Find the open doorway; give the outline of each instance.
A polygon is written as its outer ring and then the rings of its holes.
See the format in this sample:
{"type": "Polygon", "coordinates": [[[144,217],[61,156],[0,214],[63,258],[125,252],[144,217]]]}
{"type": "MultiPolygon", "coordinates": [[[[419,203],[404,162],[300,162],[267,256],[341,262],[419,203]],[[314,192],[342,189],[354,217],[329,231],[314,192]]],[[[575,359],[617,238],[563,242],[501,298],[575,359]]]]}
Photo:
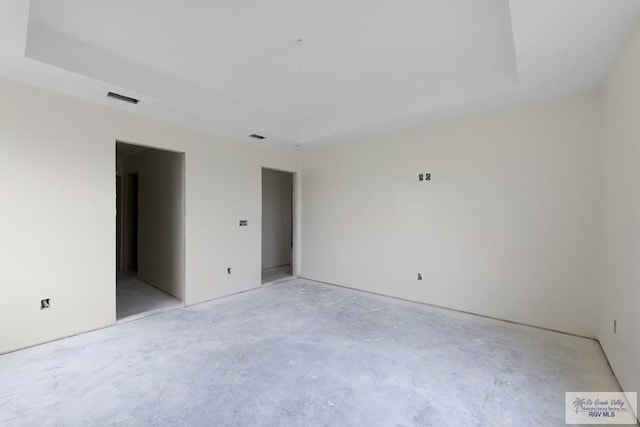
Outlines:
{"type": "Polygon", "coordinates": [[[292,173],[263,168],[262,173],[262,284],[271,283],[293,277],[294,220],[294,174],[292,173]]]}
{"type": "Polygon", "coordinates": [[[184,298],[184,154],[126,143],[116,142],[116,309],[116,317],[118,321],[133,319],[182,306],[184,298]]]}

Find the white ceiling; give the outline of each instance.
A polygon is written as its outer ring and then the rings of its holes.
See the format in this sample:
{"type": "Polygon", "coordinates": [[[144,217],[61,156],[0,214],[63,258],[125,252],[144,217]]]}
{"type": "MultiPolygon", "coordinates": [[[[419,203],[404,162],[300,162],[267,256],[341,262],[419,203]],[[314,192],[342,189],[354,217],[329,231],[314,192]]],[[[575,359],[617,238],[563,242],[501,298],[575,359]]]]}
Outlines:
{"type": "Polygon", "coordinates": [[[304,0],[185,0],[179,1],[159,0],[0,0],[0,76],[97,102],[245,139],[252,132],[267,136],[263,143],[287,149],[306,150],[399,131],[440,121],[509,108],[598,87],[604,81],[621,46],[640,18],[640,0],[304,0]],[[110,90],[141,99],[136,107],[106,98],[110,90]]]}

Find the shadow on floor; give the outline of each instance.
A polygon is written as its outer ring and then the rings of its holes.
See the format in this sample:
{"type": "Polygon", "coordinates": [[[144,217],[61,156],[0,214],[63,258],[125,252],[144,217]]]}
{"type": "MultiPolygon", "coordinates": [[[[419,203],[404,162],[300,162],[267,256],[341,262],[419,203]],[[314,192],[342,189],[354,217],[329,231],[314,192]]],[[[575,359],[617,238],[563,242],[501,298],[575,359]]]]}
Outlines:
{"type": "Polygon", "coordinates": [[[183,302],[159,289],[144,282],[131,273],[117,273],[116,296],[116,315],[117,321],[132,320],[183,306],[183,302]]]}
{"type": "Polygon", "coordinates": [[[293,277],[291,264],[277,267],[265,269],[262,270],[262,285],[279,281],[293,277]]]}

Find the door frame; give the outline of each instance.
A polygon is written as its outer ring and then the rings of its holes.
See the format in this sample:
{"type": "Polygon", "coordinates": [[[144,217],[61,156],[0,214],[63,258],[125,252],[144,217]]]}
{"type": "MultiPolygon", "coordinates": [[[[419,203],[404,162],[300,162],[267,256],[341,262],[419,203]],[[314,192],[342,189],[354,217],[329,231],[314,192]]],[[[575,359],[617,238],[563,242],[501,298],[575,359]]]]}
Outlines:
{"type": "MultiPolygon", "coordinates": [[[[122,176],[122,199],[121,204],[122,212],[122,234],[121,241],[122,249],[121,258],[122,256],[121,265],[123,271],[129,271],[125,253],[128,242],[124,238],[124,233],[125,223],[130,220],[131,206],[123,206],[129,203],[129,199],[131,195],[128,190],[130,176],[137,175],[138,192],[140,184],[139,171],[119,170],[118,164],[117,151],[118,144],[126,144],[180,155],[181,159],[181,175],[180,179],[181,195],[181,205],[180,232],[182,239],[179,260],[181,265],[180,278],[182,293],[182,304],[186,306],[188,295],[188,291],[186,281],[186,242],[187,238],[186,233],[186,181],[187,153],[183,151],[125,141],[117,139],[114,146],[116,155],[116,172],[122,176]]],[[[136,241],[136,247],[138,246],[136,241]]]]}
{"type": "MultiPolygon", "coordinates": [[[[262,224],[263,214],[262,210],[263,204],[262,194],[263,186],[262,173],[264,169],[274,171],[288,173],[292,175],[292,222],[291,226],[292,230],[292,238],[291,259],[292,277],[299,277],[300,253],[300,243],[299,239],[300,233],[300,225],[299,216],[301,199],[299,196],[300,180],[300,174],[295,171],[273,167],[265,166],[260,166],[260,228],[259,232],[260,238],[258,248],[260,255],[260,271],[262,271],[262,224]]],[[[262,285],[261,279],[259,284],[262,285]]]]}

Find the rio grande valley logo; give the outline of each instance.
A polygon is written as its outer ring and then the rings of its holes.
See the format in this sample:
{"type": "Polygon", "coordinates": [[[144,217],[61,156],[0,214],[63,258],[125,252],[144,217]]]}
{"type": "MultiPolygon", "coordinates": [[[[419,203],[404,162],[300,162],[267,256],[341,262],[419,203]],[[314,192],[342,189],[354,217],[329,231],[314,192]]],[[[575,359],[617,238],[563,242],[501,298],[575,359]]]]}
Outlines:
{"type": "Polygon", "coordinates": [[[636,424],[637,420],[636,416],[637,412],[637,393],[607,392],[566,392],[566,424],[636,424]]]}

